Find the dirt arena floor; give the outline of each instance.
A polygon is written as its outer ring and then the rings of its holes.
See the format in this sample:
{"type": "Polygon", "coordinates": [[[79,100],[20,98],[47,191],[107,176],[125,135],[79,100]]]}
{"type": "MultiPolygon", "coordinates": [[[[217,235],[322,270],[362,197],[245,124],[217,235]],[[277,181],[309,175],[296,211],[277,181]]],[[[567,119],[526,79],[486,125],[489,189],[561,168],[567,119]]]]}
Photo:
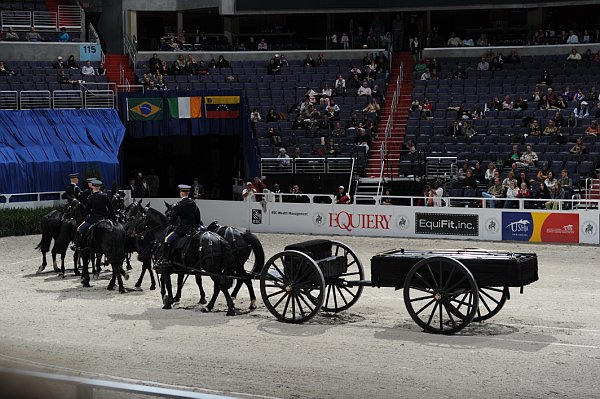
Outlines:
{"type": "MultiPolygon", "coordinates": [[[[36,275],[41,258],[34,248],[40,236],[0,238],[0,365],[102,379],[184,389],[243,398],[578,398],[600,398],[599,368],[600,362],[600,267],[598,247],[455,241],[348,237],[339,239],[357,251],[369,276],[371,256],[380,251],[404,247],[410,249],[476,247],[538,253],[540,281],[526,287],[523,296],[514,288],[510,299],[500,313],[487,322],[474,323],[453,337],[426,334],[414,324],[403,304],[402,290],[366,288],[356,306],[335,316],[320,315],[304,325],[278,323],[259,300],[258,310],[247,311],[249,300],[243,289],[238,299],[239,316],[226,317],[222,296],[213,314],[200,313],[196,286],[188,281],[181,303],[172,310],[162,310],[159,291],[150,291],[148,278],[140,291],[132,288],[141,268],[136,260],[131,279],[125,283],[131,292],[106,291],[109,273],[92,282],[93,288],[83,289],[71,269],[64,280],[52,272],[36,275]]],[[[282,250],[285,245],[314,236],[260,234],[267,258],[282,250]]],[[[115,397],[105,391],[97,397],[115,397]]]]}

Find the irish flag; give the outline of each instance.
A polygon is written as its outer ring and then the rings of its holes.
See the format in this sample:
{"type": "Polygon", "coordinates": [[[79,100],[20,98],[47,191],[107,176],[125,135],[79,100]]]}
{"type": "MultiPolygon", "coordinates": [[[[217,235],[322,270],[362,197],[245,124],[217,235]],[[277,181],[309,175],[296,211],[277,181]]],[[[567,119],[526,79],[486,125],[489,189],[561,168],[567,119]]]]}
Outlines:
{"type": "Polygon", "coordinates": [[[172,118],[201,118],[202,116],[201,105],[202,101],[202,97],[198,96],[194,96],[192,97],[176,97],[168,98],[169,111],[172,118]]]}

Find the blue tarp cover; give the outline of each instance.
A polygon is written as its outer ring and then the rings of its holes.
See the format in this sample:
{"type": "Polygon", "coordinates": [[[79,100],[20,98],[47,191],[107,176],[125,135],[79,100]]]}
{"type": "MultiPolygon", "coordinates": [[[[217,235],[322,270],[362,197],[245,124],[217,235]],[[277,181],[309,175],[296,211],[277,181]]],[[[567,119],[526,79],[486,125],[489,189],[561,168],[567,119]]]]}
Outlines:
{"type": "Polygon", "coordinates": [[[120,185],[120,170],[118,154],[124,135],[125,129],[115,109],[99,109],[95,110],[40,110],[0,111],[0,194],[7,193],[41,192],[62,190],[68,185],[68,173],[79,172],[82,176],[88,170],[97,171],[105,184],[110,186],[114,180],[120,185]]]}

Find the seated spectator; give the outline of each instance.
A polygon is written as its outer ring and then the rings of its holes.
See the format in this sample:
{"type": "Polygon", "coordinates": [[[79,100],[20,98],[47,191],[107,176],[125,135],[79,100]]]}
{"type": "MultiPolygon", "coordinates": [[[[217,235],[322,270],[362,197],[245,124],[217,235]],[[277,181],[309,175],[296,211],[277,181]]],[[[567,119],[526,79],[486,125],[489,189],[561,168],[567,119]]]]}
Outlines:
{"type": "Polygon", "coordinates": [[[489,44],[489,42],[486,35],[483,32],[478,39],[476,41],[476,45],[482,47],[488,46],[489,44]]]}
{"type": "Polygon", "coordinates": [[[485,58],[486,57],[482,57],[480,62],[478,63],[477,70],[480,71],[488,71],[489,69],[489,64],[485,58]]]}
{"type": "Polygon", "coordinates": [[[591,135],[596,136],[600,134],[600,128],[599,128],[597,120],[592,120],[590,126],[586,128],[585,133],[591,135]]]}
{"type": "Polygon", "coordinates": [[[6,66],[4,61],[0,61],[0,76],[10,76],[15,75],[17,74],[6,66]]]}
{"type": "Polygon", "coordinates": [[[69,84],[74,84],[78,83],[78,81],[69,79],[70,78],[66,76],[63,69],[58,70],[58,74],[57,79],[58,83],[64,84],[68,83],[69,84]]]}
{"type": "Polygon", "coordinates": [[[529,126],[529,132],[528,134],[532,136],[540,136],[541,134],[541,128],[539,124],[539,122],[537,118],[533,119],[533,120],[529,126]]]}
{"type": "MultiPolygon", "coordinates": [[[[597,101],[600,99],[600,95],[596,88],[596,86],[592,86],[589,93],[587,94],[586,98],[590,100],[591,101],[597,101]]],[[[598,105],[600,105],[599,103],[598,105]]]]}
{"type": "Polygon", "coordinates": [[[448,135],[453,137],[457,137],[462,135],[462,126],[459,120],[455,120],[452,125],[448,129],[448,135]]]}
{"type": "Polygon", "coordinates": [[[468,168],[465,173],[465,176],[462,183],[462,187],[465,188],[469,188],[476,189],[478,184],[477,180],[474,176],[472,168],[468,168]]]}
{"type": "Polygon", "coordinates": [[[506,199],[504,203],[504,208],[518,208],[518,195],[519,191],[517,188],[517,184],[516,180],[511,180],[506,188],[506,199]]]}
{"type": "Polygon", "coordinates": [[[424,99],[424,101],[421,107],[421,114],[422,118],[427,119],[432,119],[433,117],[433,108],[432,104],[427,100],[429,99],[424,99]]]}
{"type": "Polygon", "coordinates": [[[340,96],[344,96],[346,91],[346,82],[342,75],[340,74],[336,80],[334,84],[335,95],[340,96]]]}
{"type": "Polygon", "coordinates": [[[67,60],[66,64],[66,68],[73,69],[79,69],[78,65],[74,57],[74,55],[70,55],[67,60]]]}
{"type": "Polygon", "coordinates": [[[577,155],[581,155],[587,153],[587,148],[583,141],[581,137],[578,137],[575,144],[569,151],[572,154],[577,155]]]}
{"type": "Polygon", "coordinates": [[[307,54],[306,58],[304,60],[302,65],[306,67],[314,67],[316,66],[316,62],[313,58],[311,54],[307,54]]]}
{"type": "Polygon", "coordinates": [[[270,75],[277,75],[281,74],[281,67],[277,65],[274,59],[271,59],[269,62],[268,66],[267,64],[267,74],[270,75]]]}
{"type": "Polygon", "coordinates": [[[568,107],[567,103],[562,95],[559,95],[556,101],[550,108],[553,109],[564,109],[568,107]]]}
{"type": "Polygon", "coordinates": [[[336,121],[335,124],[335,125],[332,131],[332,136],[335,137],[345,137],[346,135],[346,129],[343,128],[340,121],[336,121]]]}
{"type": "Polygon", "coordinates": [[[286,149],[282,147],[282,148],[279,149],[279,153],[277,157],[279,161],[280,166],[286,167],[290,165],[290,158],[288,154],[286,153],[286,149]]]}
{"type": "Polygon", "coordinates": [[[553,120],[552,119],[548,121],[548,124],[541,134],[546,135],[553,135],[557,133],[558,131],[558,129],[555,124],[553,120]]]}
{"type": "Polygon", "coordinates": [[[372,98],[371,100],[363,110],[363,112],[372,113],[376,113],[376,114],[380,111],[380,107],[375,98],[372,98]]]}
{"type": "Polygon", "coordinates": [[[566,101],[573,101],[575,94],[576,93],[570,90],[570,86],[566,85],[565,90],[562,94],[566,101]]]}
{"type": "Polygon", "coordinates": [[[364,129],[369,134],[373,132],[374,125],[370,118],[369,119],[369,115],[365,113],[359,123],[358,126],[359,129],[364,129]]]}
{"type": "Polygon", "coordinates": [[[225,59],[223,55],[220,55],[218,58],[217,62],[216,60],[216,67],[219,68],[227,68],[230,66],[229,62],[225,59]]]}
{"type": "Polygon", "coordinates": [[[529,144],[526,147],[526,152],[521,155],[521,158],[519,163],[517,163],[518,166],[530,168],[528,167],[534,167],[537,161],[538,161],[538,157],[536,153],[532,150],[532,146],[533,145],[529,144]]]}
{"type": "Polygon", "coordinates": [[[458,47],[462,45],[462,40],[457,36],[455,32],[452,32],[451,37],[448,39],[447,44],[448,47],[458,47]]]}
{"type": "Polygon", "coordinates": [[[358,118],[356,111],[355,113],[354,111],[351,115],[350,119],[347,122],[347,129],[355,129],[359,127],[360,121],[358,118]]]}
{"type": "Polygon", "coordinates": [[[5,40],[10,41],[16,41],[20,40],[20,38],[17,32],[14,31],[12,27],[10,27],[8,31],[5,34],[5,40]]]}
{"type": "Polygon", "coordinates": [[[540,101],[542,97],[539,87],[536,86],[532,95],[530,98],[530,101],[540,101]]]}
{"type": "Polygon", "coordinates": [[[581,61],[582,59],[581,54],[577,51],[574,47],[566,58],[566,61],[581,61]]]}
{"type": "Polygon", "coordinates": [[[309,137],[316,137],[319,135],[320,127],[319,123],[316,119],[316,115],[311,115],[308,121],[306,121],[306,135],[309,137]]]}
{"type": "Polygon", "coordinates": [[[568,38],[567,38],[565,43],[568,44],[579,44],[579,37],[575,34],[573,30],[569,30],[569,33],[568,38]]]}
{"type": "Polygon", "coordinates": [[[452,75],[452,79],[459,80],[464,80],[468,78],[468,74],[463,68],[460,64],[459,66],[458,64],[457,69],[452,75]]]}
{"type": "Polygon", "coordinates": [[[335,195],[335,203],[338,204],[350,204],[351,200],[350,196],[346,193],[344,186],[338,186],[338,191],[335,195]]]}
{"type": "Polygon", "coordinates": [[[566,126],[569,127],[575,127],[581,124],[581,120],[579,120],[575,117],[575,113],[573,112],[571,112],[568,117],[566,122],[566,126]]]}
{"type": "Polygon", "coordinates": [[[505,96],[504,100],[502,103],[502,110],[505,110],[512,111],[514,104],[509,95],[505,96]]]}
{"type": "Polygon", "coordinates": [[[197,65],[196,69],[196,73],[201,76],[210,74],[210,71],[208,67],[206,66],[204,61],[202,60],[200,60],[197,65]]]}
{"type": "Polygon", "coordinates": [[[264,38],[261,38],[257,46],[257,50],[260,51],[264,51],[268,50],[268,45],[265,40],[264,38]]]}
{"type": "Polygon", "coordinates": [[[390,196],[393,194],[391,194],[391,190],[390,188],[386,188],[384,192],[384,196],[381,199],[381,204],[384,205],[391,205],[393,204],[392,199],[390,196]]]}
{"type": "Polygon", "coordinates": [[[359,129],[359,131],[355,141],[355,144],[359,146],[364,146],[366,149],[367,154],[372,145],[372,141],[371,136],[367,133],[365,129],[359,129]]]}
{"type": "Polygon", "coordinates": [[[60,42],[70,42],[71,40],[69,33],[67,32],[65,27],[61,27],[60,30],[59,34],[57,36],[57,41],[60,42]]]}
{"type": "Polygon", "coordinates": [[[560,202],[566,198],[566,194],[560,183],[557,181],[553,189],[549,189],[550,195],[550,199],[554,201],[549,201],[545,203],[545,208],[549,210],[558,210],[560,202]]]}
{"type": "Polygon", "coordinates": [[[538,79],[538,84],[545,85],[551,85],[553,80],[552,76],[550,74],[547,70],[544,70],[539,80],[538,79]]]}
{"type": "Polygon", "coordinates": [[[512,50],[511,50],[509,55],[506,57],[505,62],[510,64],[514,64],[522,62],[521,61],[521,59],[517,52],[518,51],[514,49],[512,50]]]}
{"type": "Polygon", "coordinates": [[[491,184],[493,183],[494,177],[497,171],[493,162],[488,163],[488,167],[485,172],[484,177],[486,183],[491,184]]]}
{"type": "Polygon", "coordinates": [[[357,93],[361,86],[362,85],[360,80],[359,79],[359,75],[355,74],[350,77],[346,90],[346,93],[350,95],[357,95],[357,93]]]}
{"type": "Polygon", "coordinates": [[[296,146],[292,155],[291,156],[292,159],[304,158],[304,155],[301,148],[297,146],[296,146]]]}
{"type": "Polygon", "coordinates": [[[374,85],[373,89],[371,90],[371,94],[372,98],[376,99],[379,104],[382,104],[384,100],[384,94],[382,90],[380,89],[378,85],[374,85]]]}
{"type": "Polygon", "coordinates": [[[490,66],[492,70],[497,71],[499,71],[503,70],[503,66],[504,60],[502,55],[499,51],[492,59],[490,66]]]}
{"type": "Polygon", "coordinates": [[[500,101],[498,96],[495,96],[492,101],[489,108],[492,110],[501,111],[502,109],[502,102],[500,101]]]}
{"type": "Polygon", "coordinates": [[[589,112],[588,105],[587,101],[583,101],[579,104],[579,106],[574,109],[574,117],[580,119],[589,117],[589,112]]]}
{"type": "Polygon", "coordinates": [[[466,35],[465,39],[462,40],[462,46],[468,47],[472,47],[475,46],[475,43],[473,39],[468,35],[466,35]]]}
{"type": "Polygon", "coordinates": [[[465,137],[467,145],[471,143],[472,136],[473,138],[477,133],[474,128],[470,125],[469,121],[465,120],[464,119],[463,123],[462,133],[465,137]]]}
{"type": "Polygon", "coordinates": [[[333,98],[329,101],[329,106],[328,104],[325,108],[325,113],[328,114],[330,120],[333,121],[339,121],[340,119],[340,114],[341,110],[339,106],[338,106],[333,98]]]}
{"type": "Polygon", "coordinates": [[[575,94],[574,96],[574,100],[580,102],[586,100],[586,98],[585,93],[584,93],[582,88],[579,88],[575,94]]]}
{"type": "Polygon", "coordinates": [[[81,75],[90,77],[95,75],[95,71],[92,65],[91,66],[91,61],[87,61],[83,67],[81,69],[81,75]]]}
{"type": "Polygon", "coordinates": [[[319,53],[321,54],[318,54],[318,57],[316,61],[316,65],[319,66],[327,66],[327,62],[325,58],[323,53],[319,53]]]}
{"type": "Polygon", "coordinates": [[[527,200],[532,198],[532,194],[526,182],[522,182],[519,189],[517,193],[517,198],[519,199],[523,199],[524,201],[524,207],[527,209],[532,207],[532,205],[529,200],[528,202],[527,200]]]}
{"type": "Polygon", "coordinates": [[[106,76],[106,71],[107,73],[104,63],[100,63],[98,68],[96,70],[96,75],[101,76],[106,76]]]}
{"type": "Polygon", "coordinates": [[[536,182],[539,183],[541,182],[545,184],[545,182],[548,177],[548,171],[549,173],[548,165],[543,165],[538,171],[536,174],[535,179],[536,182]]]}
{"type": "Polygon", "coordinates": [[[484,119],[484,111],[479,104],[477,104],[471,114],[472,119],[484,119]]]}
{"type": "Polygon", "coordinates": [[[458,180],[463,180],[466,178],[467,172],[468,170],[472,170],[469,166],[468,162],[464,162],[462,167],[457,171],[457,176],[458,180]]]}
{"type": "Polygon", "coordinates": [[[326,83],[322,90],[321,95],[320,103],[323,104],[329,104],[329,100],[332,96],[333,95],[333,91],[331,87],[328,83],[326,83]]]}
{"type": "Polygon", "coordinates": [[[339,151],[338,150],[338,145],[335,141],[333,137],[330,137],[328,140],[324,150],[325,155],[334,157],[338,155],[339,151]]]}
{"type": "Polygon", "coordinates": [[[550,193],[548,189],[544,183],[542,182],[538,182],[536,186],[535,185],[536,189],[534,192],[534,198],[538,200],[540,200],[535,202],[534,207],[540,209],[545,206],[545,202],[550,199],[550,193]],[[541,200],[546,200],[544,201],[541,200]]]}
{"type": "Polygon", "coordinates": [[[514,103],[513,110],[518,111],[520,111],[528,109],[528,104],[527,100],[522,97],[524,96],[519,96],[517,100],[514,103]]]}
{"type": "Polygon", "coordinates": [[[485,192],[482,193],[482,197],[488,199],[494,199],[488,202],[490,208],[495,208],[496,206],[500,207],[500,202],[496,199],[505,197],[505,187],[501,184],[501,180],[498,176],[494,180],[494,184],[485,192]]]}
{"type": "Polygon", "coordinates": [[[566,122],[562,114],[558,109],[552,119],[554,122],[555,126],[560,127],[562,127],[566,125],[566,122]]]}
{"type": "Polygon", "coordinates": [[[507,177],[502,181],[502,185],[506,188],[507,188],[511,185],[510,184],[514,182],[515,184],[515,190],[517,186],[517,179],[516,179],[514,171],[510,170],[512,171],[509,171],[507,177]]]}
{"type": "Polygon", "coordinates": [[[198,64],[192,54],[188,54],[188,55],[185,62],[185,72],[190,75],[194,75],[197,74],[198,66],[198,64]]]}
{"type": "Polygon", "coordinates": [[[322,131],[327,131],[332,129],[332,121],[330,118],[329,114],[330,113],[324,112],[322,118],[319,123],[319,129],[322,131]]]}
{"type": "Polygon", "coordinates": [[[526,186],[526,187],[530,188],[531,182],[527,177],[527,172],[523,170],[522,169],[517,180],[518,186],[521,187],[524,183],[526,186]]]}
{"type": "Polygon", "coordinates": [[[430,80],[431,78],[431,74],[429,68],[426,68],[422,74],[421,75],[420,80],[430,80]]]}
{"type": "Polygon", "coordinates": [[[274,127],[269,127],[266,135],[270,140],[271,145],[276,146],[280,146],[282,142],[281,136],[278,129],[274,127]]]}
{"type": "Polygon", "coordinates": [[[357,95],[360,96],[370,96],[372,93],[371,89],[368,85],[368,83],[367,81],[363,81],[362,85],[358,88],[357,95]]]}
{"type": "Polygon", "coordinates": [[[565,191],[566,198],[571,198],[573,191],[573,180],[569,177],[568,172],[565,168],[561,172],[561,176],[557,180],[557,181],[565,191]]]}
{"type": "Polygon", "coordinates": [[[248,181],[246,184],[246,188],[242,191],[242,195],[243,201],[248,202],[254,202],[255,200],[256,189],[253,186],[252,182],[248,181]]]}
{"type": "Polygon", "coordinates": [[[258,108],[254,108],[251,113],[250,115],[250,119],[252,123],[260,122],[262,119],[262,117],[258,108]]]}
{"type": "Polygon", "coordinates": [[[43,41],[43,39],[35,29],[34,27],[31,27],[30,31],[25,35],[26,40],[30,42],[39,42],[43,41]]]}
{"type": "Polygon", "coordinates": [[[162,60],[159,58],[158,57],[156,53],[154,53],[152,57],[148,60],[148,64],[149,70],[153,74],[155,70],[160,68],[162,64],[162,60]]]}
{"type": "Polygon", "coordinates": [[[275,111],[273,107],[269,108],[268,112],[266,116],[266,121],[269,122],[277,122],[278,119],[275,111]]]}

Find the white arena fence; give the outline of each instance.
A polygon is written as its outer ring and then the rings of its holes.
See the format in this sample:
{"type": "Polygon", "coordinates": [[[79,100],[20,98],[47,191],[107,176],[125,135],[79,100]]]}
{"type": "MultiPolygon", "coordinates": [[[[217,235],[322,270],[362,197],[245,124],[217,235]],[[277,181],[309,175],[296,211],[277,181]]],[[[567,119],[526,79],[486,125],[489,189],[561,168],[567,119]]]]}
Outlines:
{"type": "MultiPolygon", "coordinates": [[[[557,210],[545,210],[545,200],[541,204],[542,208],[527,209],[521,200],[518,208],[489,208],[484,201],[483,207],[451,206],[457,201],[471,200],[473,205],[482,204],[483,198],[458,198],[444,197],[442,206],[419,206],[424,202],[421,197],[396,196],[390,197],[395,205],[382,205],[382,196],[370,197],[372,204],[335,204],[331,195],[303,194],[302,202],[286,202],[296,200],[294,195],[266,193],[260,202],[197,200],[204,224],[217,220],[220,224],[242,227],[254,232],[327,235],[340,235],[413,238],[424,238],[499,241],[508,241],[585,244],[600,244],[600,213],[597,200],[586,200],[583,209],[580,202],[573,200],[562,200],[557,210]]],[[[179,198],[149,198],[142,201],[143,205],[147,204],[163,213],[166,209],[165,202],[171,204],[177,202],[179,198]]],[[[34,203],[10,203],[12,207],[33,207],[34,203]]],[[[540,201],[531,201],[531,205],[540,201]]]]}

